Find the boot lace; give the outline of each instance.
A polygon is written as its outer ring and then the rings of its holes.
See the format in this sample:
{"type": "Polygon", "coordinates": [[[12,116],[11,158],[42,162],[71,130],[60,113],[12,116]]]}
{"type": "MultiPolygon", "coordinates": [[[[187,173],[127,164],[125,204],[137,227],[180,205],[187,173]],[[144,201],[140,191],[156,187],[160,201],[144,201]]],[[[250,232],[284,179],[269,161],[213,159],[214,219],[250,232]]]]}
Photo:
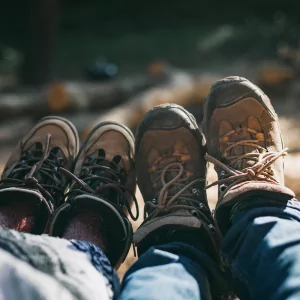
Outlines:
{"type": "Polygon", "coordinates": [[[149,170],[150,174],[157,171],[157,176],[154,181],[153,187],[158,187],[160,190],[157,196],[151,201],[147,201],[145,204],[144,217],[145,221],[155,217],[162,213],[166,213],[172,210],[185,209],[192,209],[193,213],[196,215],[203,210],[209,212],[209,210],[204,203],[199,202],[200,191],[192,187],[197,183],[205,181],[205,178],[198,178],[190,182],[190,179],[193,174],[189,171],[185,170],[183,161],[179,162],[178,159],[187,161],[187,155],[174,153],[173,156],[175,158],[173,162],[164,163],[164,158],[160,158],[154,162],[149,170]],[[173,178],[167,182],[167,178],[173,178]],[[150,211],[152,212],[147,215],[146,213],[150,211]]]}
{"type": "Polygon", "coordinates": [[[59,153],[52,150],[52,152],[50,147],[51,135],[47,133],[44,151],[41,149],[30,149],[25,152],[22,157],[20,163],[18,163],[7,177],[1,181],[1,188],[17,187],[21,187],[39,190],[46,199],[50,200],[48,203],[52,209],[59,204],[58,198],[63,200],[65,188],[63,177],[59,170],[62,170],[61,165],[64,159],[57,154],[59,153]],[[38,176],[43,183],[39,183],[37,178],[38,176]]]}
{"type": "Polygon", "coordinates": [[[222,196],[232,187],[240,183],[247,181],[266,181],[275,184],[279,184],[274,177],[274,172],[271,166],[278,158],[286,156],[288,148],[286,148],[279,152],[266,152],[266,149],[258,144],[260,142],[264,140],[264,135],[253,129],[249,128],[245,129],[249,133],[255,134],[256,139],[242,140],[235,142],[230,142],[229,137],[237,132],[236,130],[232,130],[222,137],[221,136],[220,141],[225,143],[229,146],[221,153],[221,157],[225,157],[228,162],[226,165],[210,155],[206,154],[205,159],[224,171],[221,172],[221,179],[214,182],[206,187],[207,189],[216,185],[220,185],[220,192],[222,196]],[[228,156],[229,151],[238,146],[247,146],[258,150],[258,152],[245,153],[245,154],[238,156],[228,156]],[[253,165],[239,170],[234,169],[234,165],[240,160],[254,161],[253,165]]]}
{"type": "Polygon", "coordinates": [[[126,207],[129,215],[135,221],[139,218],[139,212],[138,203],[134,193],[124,186],[125,178],[125,172],[116,162],[105,160],[104,155],[96,157],[90,156],[87,161],[83,164],[81,173],[79,178],[67,170],[62,170],[74,180],[74,182],[66,196],[70,198],[82,194],[92,195],[106,198],[121,208],[126,207]],[[136,215],[134,215],[131,209],[129,200],[132,197],[136,210],[136,215]],[[126,197],[127,193],[130,197],[126,197]]]}

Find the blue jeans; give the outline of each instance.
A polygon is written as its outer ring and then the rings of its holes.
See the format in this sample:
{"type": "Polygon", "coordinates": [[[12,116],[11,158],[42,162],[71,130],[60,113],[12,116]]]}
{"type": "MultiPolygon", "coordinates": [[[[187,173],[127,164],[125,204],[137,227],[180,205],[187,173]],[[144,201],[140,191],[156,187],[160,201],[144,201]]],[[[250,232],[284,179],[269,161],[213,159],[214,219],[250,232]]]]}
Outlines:
{"type": "MultiPolygon", "coordinates": [[[[232,222],[232,226],[224,238],[222,247],[221,256],[230,269],[232,275],[236,293],[242,299],[268,300],[300,299],[300,203],[290,200],[286,206],[268,206],[254,208],[236,215],[232,222]]],[[[142,255],[127,273],[122,283],[120,299],[124,300],[135,299],[160,299],[164,300],[195,299],[212,299],[227,286],[220,274],[218,268],[201,247],[197,249],[189,245],[181,243],[172,243],[152,248],[142,255]]]]}

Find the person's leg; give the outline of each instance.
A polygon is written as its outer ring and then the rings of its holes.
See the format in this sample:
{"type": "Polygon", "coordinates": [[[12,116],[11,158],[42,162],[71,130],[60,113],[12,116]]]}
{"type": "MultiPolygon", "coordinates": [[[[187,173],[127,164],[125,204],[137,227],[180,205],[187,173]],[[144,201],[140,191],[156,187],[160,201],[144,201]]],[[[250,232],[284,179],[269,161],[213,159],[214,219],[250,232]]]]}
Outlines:
{"type": "Polygon", "coordinates": [[[75,214],[69,219],[63,235],[67,239],[59,239],[37,234],[45,233],[47,222],[52,213],[64,202],[65,192],[71,178],[69,174],[74,160],[79,149],[79,140],[76,130],[70,122],[64,119],[56,117],[48,117],[38,122],[30,132],[23,137],[13,152],[4,169],[0,183],[0,268],[1,272],[0,285],[0,291],[5,299],[89,299],[94,298],[111,299],[119,293],[119,280],[115,271],[103,251],[95,245],[102,246],[106,250],[105,243],[99,222],[101,216],[98,211],[83,213],[79,216],[75,214]],[[75,237],[82,240],[66,240],[75,237]]]}
{"type": "Polygon", "coordinates": [[[113,267],[118,268],[125,259],[132,243],[132,228],[127,216],[130,215],[132,219],[137,220],[139,212],[135,196],[136,182],[134,159],[134,136],[128,128],[120,124],[111,122],[105,122],[97,125],[86,138],[75,161],[74,174],[70,174],[73,180],[66,195],[66,202],[54,212],[53,217],[49,225],[49,234],[67,239],[83,240],[92,243],[101,248],[110,261],[113,267]],[[136,207],[136,216],[131,212],[133,201],[136,207]]]}
{"type": "Polygon", "coordinates": [[[136,183],[133,158],[134,152],[134,143],[132,133],[122,125],[109,123],[98,125],[84,143],[78,155],[78,136],[72,124],[64,119],[53,117],[43,119],[21,140],[6,165],[0,184],[0,266],[1,274],[7,274],[0,279],[0,293],[10,299],[19,299],[22,294],[24,299],[57,299],[62,297],[66,299],[110,299],[118,297],[119,287],[119,279],[114,268],[122,262],[128,251],[132,236],[132,230],[126,215],[130,211],[136,183]],[[44,232],[63,239],[23,233],[26,232],[40,234],[44,232]],[[73,163],[76,158],[74,176],[72,173],[73,163]],[[65,195],[66,188],[70,191],[65,195]],[[37,278],[41,279],[37,285],[37,278]]]}
{"type": "Polygon", "coordinates": [[[206,164],[204,158],[205,150],[203,146],[203,137],[199,130],[194,117],[181,107],[173,104],[156,107],[149,111],[140,124],[136,136],[136,151],[137,180],[145,202],[146,219],[134,234],[134,241],[140,256],[138,260],[126,274],[121,289],[120,299],[212,299],[228,291],[228,286],[218,260],[218,251],[219,233],[216,229],[207,202],[205,189],[206,164]]]}
{"type": "Polygon", "coordinates": [[[299,299],[300,295],[299,265],[300,261],[300,206],[293,192],[284,186],[283,163],[283,158],[286,154],[282,141],[277,117],[268,97],[256,86],[244,78],[236,77],[228,77],[218,82],[213,86],[207,98],[204,116],[204,130],[208,143],[208,151],[207,160],[214,163],[219,179],[215,184],[219,184],[219,199],[215,212],[215,218],[224,236],[221,253],[223,262],[231,271],[235,284],[237,295],[242,299],[299,299]]]}
{"type": "Polygon", "coordinates": [[[128,128],[118,123],[106,122],[99,124],[93,129],[84,142],[75,161],[73,180],[66,195],[67,201],[53,213],[53,217],[49,225],[49,234],[70,240],[74,249],[90,255],[92,263],[100,273],[104,275],[109,285],[112,289],[114,298],[118,298],[119,290],[119,283],[114,268],[118,268],[125,259],[132,242],[132,228],[127,216],[129,214],[134,221],[138,218],[139,211],[135,197],[136,179],[134,161],[134,136],[128,128]],[[136,208],[136,217],[132,213],[131,208],[134,201],[136,208]]]}
{"type": "Polygon", "coordinates": [[[220,270],[219,266],[211,258],[203,247],[199,246],[192,246],[191,243],[173,242],[152,247],[139,257],[138,261],[130,268],[123,279],[120,299],[124,300],[135,299],[171,299],[182,300],[186,299],[193,300],[203,299],[207,300],[212,299],[212,290],[215,297],[219,296],[228,289],[228,282],[224,279],[224,275],[220,270]]]}
{"type": "MultiPolygon", "coordinates": [[[[267,207],[259,206],[255,208],[248,209],[237,212],[232,221],[232,226],[225,237],[222,250],[224,259],[231,268],[237,293],[241,299],[270,299],[274,300],[293,299],[300,299],[300,202],[291,200],[286,206],[274,205],[267,207]]],[[[263,198],[259,203],[263,203],[263,198]]]]}
{"type": "Polygon", "coordinates": [[[82,300],[99,299],[108,300],[113,298],[118,295],[119,287],[119,280],[117,275],[106,256],[101,249],[90,243],[83,241],[61,239],[50,237],[46,235],[36,235],[19,232],[0,227],[0,270],[1,274],[0,283],[0,292],[4,299],[16,300],[21,299],[51,300],[59,299],[82,300]]]}

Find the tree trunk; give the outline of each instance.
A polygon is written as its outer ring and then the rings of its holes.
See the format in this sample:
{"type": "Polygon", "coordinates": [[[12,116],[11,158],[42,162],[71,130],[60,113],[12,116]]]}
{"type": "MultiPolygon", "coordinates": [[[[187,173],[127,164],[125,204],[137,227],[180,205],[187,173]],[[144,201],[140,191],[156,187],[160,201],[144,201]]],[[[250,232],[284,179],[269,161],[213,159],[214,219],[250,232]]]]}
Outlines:
{"type": "Polygon", "coordinates": [[[49,82],[51,74],[51,61],[54,45],[54,40],[57,32],[59,19],[59,0],[30,0],[27,9],[26,15],[28,16],[26,24],[28,24],[24,51],[24,63],[22,69],[22,83],[30,85],[39,85],[49,82]]]}

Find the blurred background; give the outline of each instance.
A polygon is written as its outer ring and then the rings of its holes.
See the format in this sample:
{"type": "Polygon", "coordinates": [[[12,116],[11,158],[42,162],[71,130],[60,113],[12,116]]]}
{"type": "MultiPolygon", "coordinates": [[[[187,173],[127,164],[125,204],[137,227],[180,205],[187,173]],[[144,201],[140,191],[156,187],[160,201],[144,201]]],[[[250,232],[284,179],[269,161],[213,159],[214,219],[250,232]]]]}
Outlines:
{"type": "Polygon", "coordinates": [[[179,67],[190,68],[209,68],[217,66],[223,59],[228,63],[237,59],[249,59],[254,60],[276,56],[276,49],[279,43],[286,43],[298,47],[299,39],[298,32],[300,11],[296,2],[291,0],[281,1],[275,0],[268,4],[257,0],[247,1],[203,1],[189,0],[183,1],[160,0],[145,1],[131,0],[127,1],[113,0],[103,2],[94,0],[30,0],[24,1],[12,0],[2,2],[0,13],[0,45],[2,50],[1,69],[3,73],[10,68],[19,73],[21,81],[28,84],[42,84],[54,79],[69,78],[81,78],[85,67],[97,59],[106,59],[119,65],[121,75],[144,69],[152,60],[163,59],[179,67]]]}
{"type": "MultiPolygon", "coordinates": [[[[225,76],[236,75],[247,77],[264,89],[270,97],[278,113],[285,141],[291,153],[286,160],[286,184],[300,194],[300,138],[299,104],[300,88],[299,72],[300,64],[300,4],[292,0],[265,2],[254,0],[237,1],[155,0],[149,1],[131,0],[127,1],[113,0],[106,1],[88,0],[8,0],[1,3],[0,17],[0,170],[17,140],[39,119],[46,115],[57,114],[68,118],[76,125],[83,139],[96,123],[106,120],[112,120],[124,123],[134,131],[138,123],[148,109],[162,103],[173,102],[186,106],[201,123],[203,103],[212,83],[225,76]]],[[[208,192],[212,208],[216,200],[216,189],[208,192]]],[[[124,271],[135,259],[130,255],[120,273],[124,271]]],[[[215,174],[210,167],[209,181],[215,180],[215,174]]],[[[141,203],[142,199],[138,191],[138,197],[141,203]]]]}

